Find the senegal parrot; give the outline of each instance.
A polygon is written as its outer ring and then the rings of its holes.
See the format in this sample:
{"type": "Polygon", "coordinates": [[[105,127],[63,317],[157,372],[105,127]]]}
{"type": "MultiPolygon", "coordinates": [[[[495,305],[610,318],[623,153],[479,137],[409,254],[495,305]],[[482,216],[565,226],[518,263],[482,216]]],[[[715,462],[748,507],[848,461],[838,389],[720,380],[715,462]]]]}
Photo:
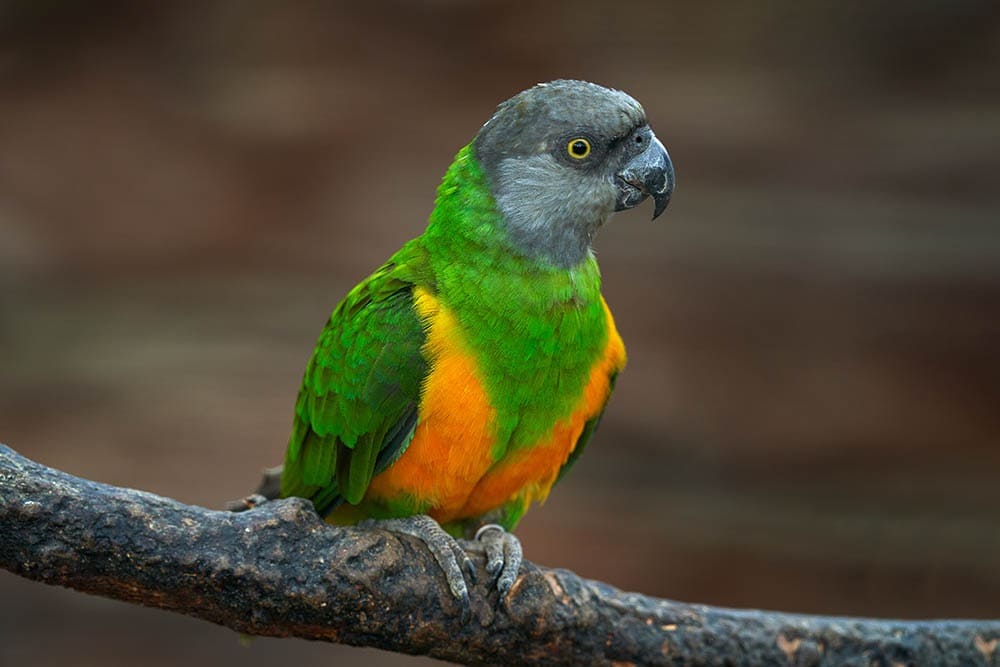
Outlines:
{"type": "Polygon", "coordinates": [[[625,93],[583,81],[561,80],[534,86],[501,103],[472,141],[460,150],[444,176],[425,232],[405,245],[339,303],[323,329],[304,374],[280,482],[280,495],[310,498],[321,515],[338,524],[365,522],[422,538],[443,569],[453,595],[468,602],[468,586],[461,569],[472,564],[453,536],[473,536],[484,544],[488,569],[503,597],[510,590],[521,562],[521,548],[511,532],[531,503],[544,500],[553,485],[574,462],[597,427],[626,355],[602,291],[599,270],[591,247],[596,233],[612,214],[652,198],[654,219],[668,207],[675,180],[669,155],[648,124],[642,106],[625,93]]]}

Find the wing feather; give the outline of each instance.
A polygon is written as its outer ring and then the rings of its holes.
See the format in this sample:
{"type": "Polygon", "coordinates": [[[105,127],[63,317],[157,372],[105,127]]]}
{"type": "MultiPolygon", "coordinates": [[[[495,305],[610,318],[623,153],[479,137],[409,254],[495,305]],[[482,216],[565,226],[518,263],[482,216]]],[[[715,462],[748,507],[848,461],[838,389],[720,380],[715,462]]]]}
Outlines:
{"type": "Polygon", "coordinates": [[[412,241],[375,273],[352,290],[336,308],[321,333],[300,390],[282,478],[282,494],[312,498],[321,514],[327,513],[344,501],[356,504],[362,500],[373,477],[397,460],[412,439],[417,420],[421,386],[429,368],[422,349],[426,338],[424,327],[413,307],[413,288],[422,282],[423,250],[412,241]]]}

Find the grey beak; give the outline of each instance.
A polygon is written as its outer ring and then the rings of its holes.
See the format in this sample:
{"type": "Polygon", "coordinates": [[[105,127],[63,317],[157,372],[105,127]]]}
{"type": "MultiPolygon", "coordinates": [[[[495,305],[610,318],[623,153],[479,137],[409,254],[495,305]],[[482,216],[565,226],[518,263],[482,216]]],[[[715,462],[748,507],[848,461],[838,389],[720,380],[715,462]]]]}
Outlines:
{"type": "Polygon", "coordinates": [[[664,212],[668,206],[674,187],[674,169],[669,156],[664,146],[655,136],[651,136],[651,140],[645,151],[629,160],[617,175],[618,185],[618,196],[616,202],[616,211],[635,207],[650,196],[654,199],[654,220],[664,212]]]}

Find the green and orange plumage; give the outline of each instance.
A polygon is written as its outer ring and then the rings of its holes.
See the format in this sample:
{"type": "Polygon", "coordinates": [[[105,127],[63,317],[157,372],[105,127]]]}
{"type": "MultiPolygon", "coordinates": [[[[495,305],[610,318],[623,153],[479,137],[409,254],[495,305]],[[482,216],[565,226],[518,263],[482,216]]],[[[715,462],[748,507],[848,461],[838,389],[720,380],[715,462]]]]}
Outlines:
{"type": "Polygon", "coordinates": [[[665,152],[648,127],[641,107],[625,94],[582,82],[555,82],[530,89],[502,105],[472,143],[461,150],[445,175],[427,229],[349,293],[332,313],[306,370],[282,476],[282,494],[311,498],[319,511],[337,523],[428,514],[455,534],[486,519],[511,530],[531,503],[542,500],[594,431],[626,354],[600,290],[600,274],[589,244],[595,231],[614,210],[631,207],[652,194],[659,213],[667,205],[673,178],[665,152]]]}

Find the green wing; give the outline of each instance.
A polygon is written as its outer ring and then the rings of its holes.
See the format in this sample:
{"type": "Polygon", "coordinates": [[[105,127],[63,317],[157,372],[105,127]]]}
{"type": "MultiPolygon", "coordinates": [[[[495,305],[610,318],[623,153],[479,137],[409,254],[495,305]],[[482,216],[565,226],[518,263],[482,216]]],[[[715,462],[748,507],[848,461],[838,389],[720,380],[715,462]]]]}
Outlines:
{"type": "Polygon", "coordinates": [[[323,330],[307,367],[297,402],[282,478],[281,495],[311,498],[322,516],[344,501],[356,504],[363,498],[373,476],[395,461],[409,444],[416,424],[421,384],[428,370],[422,351],[426,332],[413,308],[413,289],[422,277],[426,263],[422,249],[412,241],[376,272],[352,290],[336,308],[323,330]]]}

